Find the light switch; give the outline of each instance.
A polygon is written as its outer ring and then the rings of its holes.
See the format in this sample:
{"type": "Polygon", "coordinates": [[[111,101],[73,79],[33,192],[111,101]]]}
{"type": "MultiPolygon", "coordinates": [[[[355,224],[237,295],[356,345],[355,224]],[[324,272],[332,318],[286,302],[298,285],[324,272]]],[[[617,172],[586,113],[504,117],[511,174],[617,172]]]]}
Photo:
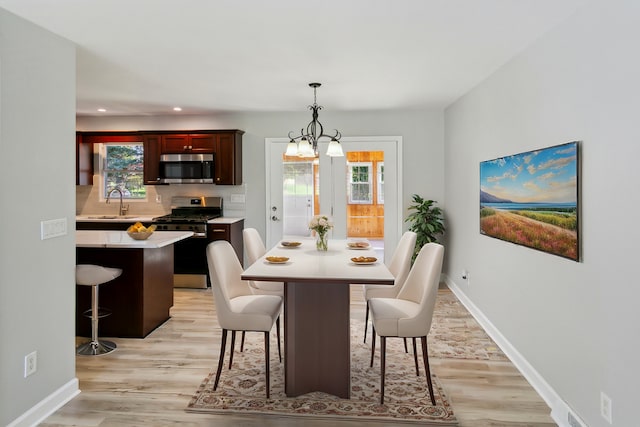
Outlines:
{"type": "Polygon", "coordinates": [[[41,240],[43,240],[66,235],[67,233],[67,218],[61,218],[57,219],[41,221],[41,240]]]}

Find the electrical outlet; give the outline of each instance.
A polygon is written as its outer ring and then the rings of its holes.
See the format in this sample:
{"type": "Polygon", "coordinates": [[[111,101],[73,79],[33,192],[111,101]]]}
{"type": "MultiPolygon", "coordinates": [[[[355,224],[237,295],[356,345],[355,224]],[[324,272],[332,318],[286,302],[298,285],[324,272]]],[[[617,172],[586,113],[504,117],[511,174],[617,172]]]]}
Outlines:
{"type": "Polygon", "coordinates": [[[243,194],[231,194],[231,202],[234,203],[245,203],[245,195],[243,194]]]}
{"type": "Polygon", "coordinates": [[[570,411],[567,413],[567,417],[568,425],[571,427],[586,427],[586,425],[575,415],[571,412],[570,411]]]}
{"type": "Polygon", "coordinates": [[[24,376],[25,378],[33,374],[37,371],[37,351],[35,351],[25,356],[24,363],[24,376]]]}
{"type": "Polygon", "coordinates": [[[612,401],[610,397],[608,396],[603,392],[601,392],[601,409],[600,407],[601,416],[610,424],[612,424],[612,401]]]}
{"type": "Polygon", "coordinates": [[[464,280],[465,280],[467,285],[470,285],[470,278],[469,273],[467,269],[464,269],[461,274],[461,278],[464,280]]]}

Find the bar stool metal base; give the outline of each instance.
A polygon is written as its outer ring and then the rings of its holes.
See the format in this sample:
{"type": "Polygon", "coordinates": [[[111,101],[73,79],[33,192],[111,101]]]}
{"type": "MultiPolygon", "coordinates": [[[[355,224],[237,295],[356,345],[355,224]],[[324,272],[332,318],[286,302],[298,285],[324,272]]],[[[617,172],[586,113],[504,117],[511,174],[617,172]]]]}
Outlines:
{"type": "Polygon", "coordinates": [[[76,265],[76,283],[80,285],[92,286],[91,304],[91,308],[85,311],[84,316],[88,315],[91,319],[91,340],[87,343],[81,345],[76,348],[77,355],[95,356],[107,354],[115,350],[117,346],[114,342],[105,340],[99,340],[98,335],[98,320],[111,314],[110,310],[99,307],[99,303],[98,299],[99,293],[99,285],[105,283],[114,279],[121,275],[122,270],[114,268],[107,268],[95,265],[76,265]]]}
{"type": "Polygon", "coordinates": [[[102,355],[107,354],[115,350],[117,346],[114,342],[106,340],[101,340],[97,341],[90,341],[77,347],[76,352],[78,355],[93,356],[102,355]]]}

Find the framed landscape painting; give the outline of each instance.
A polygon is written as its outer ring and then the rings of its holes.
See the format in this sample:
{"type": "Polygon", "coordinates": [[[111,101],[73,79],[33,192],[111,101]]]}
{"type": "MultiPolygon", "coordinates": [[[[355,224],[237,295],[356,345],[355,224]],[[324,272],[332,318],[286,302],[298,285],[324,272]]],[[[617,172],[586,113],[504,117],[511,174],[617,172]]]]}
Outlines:
{"type": "Polygon", "coordinates": [[[480,230],[481,234],[528,247],[573,260],[579,261],[579,144],[577,141],[486,161],[480,162],[480,230]]]}

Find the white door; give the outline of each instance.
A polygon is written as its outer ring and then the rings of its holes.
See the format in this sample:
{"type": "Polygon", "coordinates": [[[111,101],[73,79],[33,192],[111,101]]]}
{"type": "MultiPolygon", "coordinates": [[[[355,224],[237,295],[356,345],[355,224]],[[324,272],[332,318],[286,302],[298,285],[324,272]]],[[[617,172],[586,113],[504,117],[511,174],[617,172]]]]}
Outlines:
{"type": "MultiPolygon", "coordinates": [[[[290,190],[293,178],[283,167],[283,156],[288,142],[288,138],[267,138],[265,146],[266,171],[267,247],[273,247],[282,239],[285,226],[288,235],[309,235],[309,230],[303,227],[313,214],[313,194],[305,194],[300,182],[296,182],[295,201],[287,197],[287,206],[284,205],[283,189],[288,185],[290,190]],[[296,232],[292,232],[291,223],[296,223],[296,232]],[[289,208],[292,204],[296,205],[293,211],[289,208]],[[288,182],[283,180],[288,176],[288,182]]],[[[359,151],[382,151],[384,155],[384,233],[384,248],[395,248],[402,231],[401,197],[402,191],[400,177],[402,141],[401,137],[342,137],[341,144],[344,152],[359,151]]],[[[319,171],[319,195],[320,212],[333,217],[334,226],[330,236],[336,238],[346,238],[347,230],[347,172],[346,157],[329,157],[325,154],[328,143],[321,143],[319,149],[320,157],[316,160],[319,171]]]]}

